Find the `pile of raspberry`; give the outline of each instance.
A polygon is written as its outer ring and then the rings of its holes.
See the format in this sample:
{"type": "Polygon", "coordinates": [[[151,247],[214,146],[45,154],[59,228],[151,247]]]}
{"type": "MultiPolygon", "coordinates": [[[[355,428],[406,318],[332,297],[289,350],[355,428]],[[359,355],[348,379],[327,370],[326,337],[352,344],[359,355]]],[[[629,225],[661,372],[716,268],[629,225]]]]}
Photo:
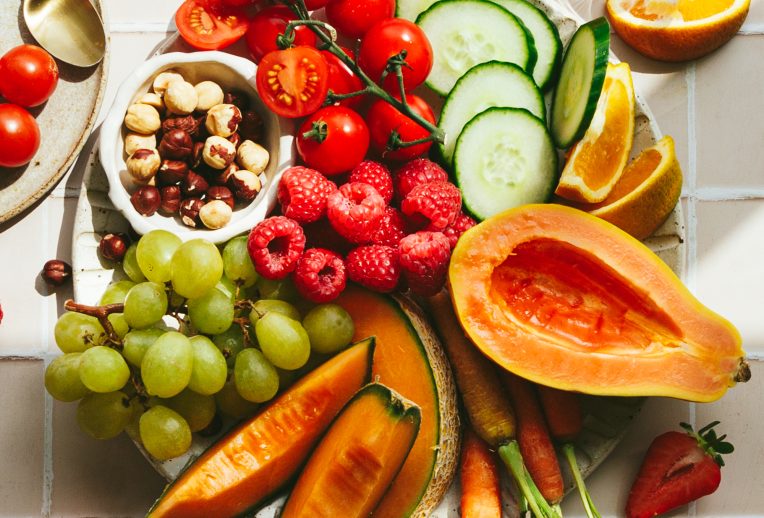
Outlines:
{"type": "Polygon", "coordinates": [[[321,304],[334,299],[343,291],[348,280],[378,292],[408,291],[423,296],[434,295],[444,287],[452,249],[463,232],[475,225],[475,221],[462,212],[461,192],[448,179],[448,175],[439,165],[425,158],[418,158],[406,163],[393,175],[383,164],[368,160],[360,163],[347,177],[347,181],[338,185],[317,171],[303,166],[296,166],[286,170],[277,188],[281,215],[269,217],[253,228],[248,239],[249,252],[259,276],[276,280],[292,275],[295,286],[304,298],[321,304]]]}

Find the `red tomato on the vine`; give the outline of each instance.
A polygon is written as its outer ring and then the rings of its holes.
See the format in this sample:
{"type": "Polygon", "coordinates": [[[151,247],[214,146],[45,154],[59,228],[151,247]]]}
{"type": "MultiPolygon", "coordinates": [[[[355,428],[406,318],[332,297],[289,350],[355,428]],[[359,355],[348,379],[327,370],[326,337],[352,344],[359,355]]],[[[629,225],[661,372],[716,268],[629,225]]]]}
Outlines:
{"type": "Polygon", "coordinates": [[[319,51],[311,47],[293,47],[288,49],[271,52],[265,55],[259,64],[256,75],[256,83],[258,92],[266,106],[278,115],[291,118],[303,117],[316,111],[324,102],[328,89],[327,77],[328,73],[327,64],[319,51]]]}
{"type": "MultiPolygon", "coordinates": [[[[424,82],[432,69],[433,61],[433,51],[430,43],[424,31],[413,23],[405,19],[391,18],[377,23],[366,33],[362,40],[359,52],[359,65],[368,76],[378,82],[386,68],[389,58],[398,54],[402,51],[406,51],[405,61],[407,65],[401,67],[405,90],[410,91],[424,82]]],[[[400,92],[397,76],[393,73],[389,73],[382,85],[390,93],[400,92]]]]}
{"type": "MultiPolygon", "coordinates": [[[[298,18],[288,7],[281,5],[264,8],[256,14],[251,21],[246,34],[246,42],[254,61],[258,62],[268,53],[279,49],[277,42],[278,36],[284,34],[288,23],[298,18]]],[[[294,32],[295,39],[293,45],[316,47],[316,36],[308,26],[297,26],[294,32]]]]}
{"type": "MultiPolygon", "coordinates": [[[[364,85],[360,78],[343,62],[336,56],[327,50],[320,51],[326,62],[328,67],[328,87],[330,91],[336,94],[345,94],[359,91],[363,89],[364,85]]],[[[334,104],[356,109],[360,104],[363,96],[359,95],[341,100],[334,104]]],[[[345,47],[341,47],[345,53],[349,55],[351,59],[355,59],[354,53],[349,49],[345,47]]]]}
{"type": "Polygon", "coordinates": [[[0,167],[18,167],[27,164],[34,156],[40,146],[40,135],[39,128],[35,120],[25,109],[13,104],[0,104],[0,167]]]}
{"type": "Polygon", "coordinates": [[[305,0],[305,4],[308,10],[316,10],[322,8],[327,4],[328,0],[305,0]]]}
{"type": "MultiPolygon", "coordinates": [[[[432,141],[392,150],[387,149],[392,133],[397,132],[401,141],[406,142],[422,139],[430,135],[429,131],[385,101],[380,99],[371,104],[366,118],[370,133],[372,146],[386,158],[393,160],[408,160],[426,154],[432,145],[432,141]]],[[[406,97],[408,104],[414,112],[429,122],[435,125],[435,117],[432,109],[422,98],[409,93],[406,97]]],[[[400,100],[398,95],[393,96],[400,100]]]]}
{"type": "Polygon", "coordinates": [[[329,0],[325,8],[328,22],[342,35],[356,39],[361,38],[373,25],[382,20],[393,17],[396,4],[395,0],[329,0]]]}
{"type": "Polygon", "coordinates": [[[59,74],[56,62],[46,51],[39,47],[25,44],[13,48],[0,58],[0,94],[9,101],[25,107],[33,107],[44,103],[54,92],[58,82],[59,74]]]}
{"type": "Polygon", "coordinates": [[[351,109],[341,106],[330,106],[321,109],[306,119],[297,132],[296,144],[298,152],[307,166],[317,170],[326,175],[333,175],[350,171],[363,160],[368,150],[370,139],[368,127],[360,115],[351,109]]]}
{"type": "Polygon", "coordinates": [[[221,0],[224,5],[238,7],[242,7],[255,4],[258,0],[221,0]]]}
{"type": "Polygon", "coordinates": [[[202,50],[217,50],[229,46],[241,38],[247,32],[248,22],[245,14],[242,9],[225,5],[219,0],[186,0],[176,12],[175,21],[181,36],[189,45],[202,50]]]}

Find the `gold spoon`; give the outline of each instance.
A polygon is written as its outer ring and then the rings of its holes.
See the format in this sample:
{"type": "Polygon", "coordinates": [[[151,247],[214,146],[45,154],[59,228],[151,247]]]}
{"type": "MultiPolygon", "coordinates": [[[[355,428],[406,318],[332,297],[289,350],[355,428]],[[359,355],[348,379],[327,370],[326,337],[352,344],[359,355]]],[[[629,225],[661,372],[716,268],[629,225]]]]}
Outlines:
{"type": "Polygon", "coordinates": [[[99,13],[90,0],[23,0],[23,12],[25,21],[30,32],[41,46],[58,59],[76,66],[85,67],[91,66],[101,61],[105,53],[106,37],[104,25],[99,13]]]}

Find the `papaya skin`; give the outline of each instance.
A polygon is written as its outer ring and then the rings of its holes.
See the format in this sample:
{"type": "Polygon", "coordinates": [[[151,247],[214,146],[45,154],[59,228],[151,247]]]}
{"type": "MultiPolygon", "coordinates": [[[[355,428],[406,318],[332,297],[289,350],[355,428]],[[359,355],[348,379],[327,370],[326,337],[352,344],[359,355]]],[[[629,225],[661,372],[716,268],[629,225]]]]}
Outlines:
{"type": "Polygon", "coordinates": [[[746,381],[750,377],[739,333],[732,324],[699,302],[668,267],[643,244],[610,223],[570,207],[546,204],[523,206],[501,213],[468,230],[460,239],[452,255],[449,271],[449,285],[453,306],[464,331],[484,354],[507,370],[532,381],[563,390],[610,396],[663,396],[701,402],[717,401],[737,381],[746,381]],[[546,314],[540,314],[538,300],[544,301],[546,314]]]}

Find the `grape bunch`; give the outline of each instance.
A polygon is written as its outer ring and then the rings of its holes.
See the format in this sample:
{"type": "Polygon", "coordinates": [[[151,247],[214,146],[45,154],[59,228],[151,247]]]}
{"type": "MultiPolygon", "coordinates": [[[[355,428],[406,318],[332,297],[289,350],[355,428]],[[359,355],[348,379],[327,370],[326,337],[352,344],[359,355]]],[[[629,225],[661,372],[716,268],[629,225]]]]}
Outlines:
{"type": "Polygon", "coordinates": [[[77,422],[85,432],[98,439],[109,439],[125,431],[158,460],[178,457],[190,448],[193,432],[213,433],[225,417],[236,419],[247,417],[304,373],[347,346],[355,334],[350,314],[337,304],[316,305],[301,299],[289,280],[273,281],[258,277],[247,249],[247,236],[234,237],[220,249],[202,238],[183,242],[171,232],[154,229],[128,248],[121,264],[127,279],[113,282],[106,289],[96,307],[67,302],[68,311],[57,320],[54,332],[56,343],[64,354],[51,361],[45,373],[45,387],[54,399],[66,402],[78,401],[77,422]]]}

